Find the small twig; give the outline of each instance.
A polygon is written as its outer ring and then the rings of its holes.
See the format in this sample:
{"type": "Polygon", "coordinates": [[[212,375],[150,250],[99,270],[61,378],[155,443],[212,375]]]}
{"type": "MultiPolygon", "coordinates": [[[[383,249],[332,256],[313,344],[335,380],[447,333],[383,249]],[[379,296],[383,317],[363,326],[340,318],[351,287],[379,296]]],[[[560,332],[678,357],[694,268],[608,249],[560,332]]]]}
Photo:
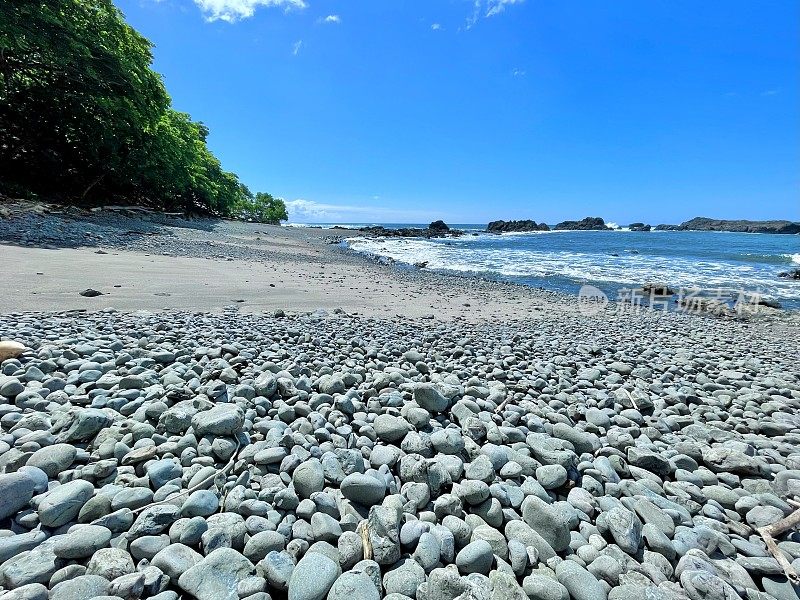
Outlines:
{"type": "Polygon", "coordinates": [[[622,390],[626,393],[630,400],[635,410],[639,411],[639,408],[635,400],[632,395],[627,389],[623,387],[622,390]]]}
{"type": "Polygon", "coordinates": [[[369,538],[368,525],[366,519],[361,523],[360,532],[363,548],[363,560],[372,560],[372,548],[371,543],[369,538]]]}
{"type": "Polygon", "coordinates": [[[795,584],[800,584],[800,577],[778,546],[773,536],[779,535],[791,529],[800,524],[800,508],[786,517],[770,525],[757,529],[757,532],[762,536],[769,551],[782,567],[787,578],[795,584]]]}
{"type": "Polygon", "coordinates": [[[499,406],[494,410],[495,414],[499,414],[505,407],[507,405],[511,398],[510,396],[507,396],[505,400],[503,400],[499,406]]]}

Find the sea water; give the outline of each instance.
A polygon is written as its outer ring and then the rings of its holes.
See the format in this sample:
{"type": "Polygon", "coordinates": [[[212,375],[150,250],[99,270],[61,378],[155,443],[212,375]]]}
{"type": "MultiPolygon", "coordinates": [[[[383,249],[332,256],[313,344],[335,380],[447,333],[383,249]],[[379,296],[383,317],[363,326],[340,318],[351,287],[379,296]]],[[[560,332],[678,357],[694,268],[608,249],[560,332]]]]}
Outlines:
{"type": "MultiPolygon", "coordinates": [[[[584,285],[594,285],[614,300],[647,282],[663,283],[675,290],[702,289],[706,295],[734,296],[741,293],[762,295],[779,301],[784,308],[800,309],[800,281],[779,278],[779,273],[800,267],[800,235],[753,234],[722,232],[670,231],[633,232],[625,230],[603,231],[561,231],[505,234],[500,235],[484,233],[484,225],[452,225],[467,232],[465,236],[430,239],[412,238],[375,238],[349,237],[346,242],[353,250],[375,256],[388,257],[402,264],[426,263],[428,269],[484,276],[574,294],[584,285]]],[[[398,227],[402,225],[389,223],[386,227],[398,227]]]]}

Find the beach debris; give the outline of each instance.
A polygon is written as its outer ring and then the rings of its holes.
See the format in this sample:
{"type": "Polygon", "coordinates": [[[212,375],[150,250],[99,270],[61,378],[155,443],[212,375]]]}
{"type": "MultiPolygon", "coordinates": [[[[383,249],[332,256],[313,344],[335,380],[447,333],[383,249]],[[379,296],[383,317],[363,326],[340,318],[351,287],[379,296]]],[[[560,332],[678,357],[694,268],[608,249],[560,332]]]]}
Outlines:
{"type": "Polygon", "coordinates": [[[99,296],[104,295],[104,293],[97,290],[91,288],[87,288],[87,289],[79,293],[81,296],[88,297],[95,297],[99,296]]]}
{"type": "Polygon", "coordinates": [[[652,282],[648,282],[642,285],[642,292],[648,295],[663,296],[670,296],[675,294],[676,292],[664,283],[652,282]]]}
{"type": "Polygon", "coordinates": [[[783,551],[781,551],[776,542],[774,537],[793,529],[800,525],[800,505],[795,502],[790,503],[799,508],[786,517],[776,522],[764,527],[757,529],[758,532],[764,540],[768,550],[780,565],[789,581],[796,585],[800,584],[800,577],[792,564],[787,559],[783,551]]]}
{"type": "Polygon", "coordinates": [[[10,340],[0,341],[0,362],[1,362],[10,358],[17,358],[25,352],[26,348],[22,343],[10,340]]]}

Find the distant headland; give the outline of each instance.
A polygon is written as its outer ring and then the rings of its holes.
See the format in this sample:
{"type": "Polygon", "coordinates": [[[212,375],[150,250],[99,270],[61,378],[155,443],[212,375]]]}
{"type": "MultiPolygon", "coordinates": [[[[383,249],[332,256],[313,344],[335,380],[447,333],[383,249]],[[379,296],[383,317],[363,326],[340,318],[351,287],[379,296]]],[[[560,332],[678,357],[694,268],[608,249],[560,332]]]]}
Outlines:
{"type": "MultiPolygon", "coordinates": [[[[800,234],[800,222],[794,222],[786,220],[772,220],[766,221],[713,219],[704,217],[697,217],[677,225],[667,224],[661,224],[654,226],[640,222],[631,223],[628,227],[631,231],[721,231],[747,233],[800,234]]],[[[549,225],[531,220],[514,220],[508,221],[499,220],[488,223],[487,232],[496,233],[547,231],[551,229],[549,225]]],[[[555,225],[551,230],[585,230],[601,231],[615,229],[610,226],[600,217],[587,217],[579,221],[564,221],[555,225]]]]}
{"type": "Polygon", "coordinates": [[[654,230],[707,231],[720,231],[748,233],[800,234],[800,222],[794,222],[786,220],[755,221],[749,220],[731,220],[713,219],[705,217],[697,217],[677,225],[671,225],[663,224],[655,226],[654,230]]]}

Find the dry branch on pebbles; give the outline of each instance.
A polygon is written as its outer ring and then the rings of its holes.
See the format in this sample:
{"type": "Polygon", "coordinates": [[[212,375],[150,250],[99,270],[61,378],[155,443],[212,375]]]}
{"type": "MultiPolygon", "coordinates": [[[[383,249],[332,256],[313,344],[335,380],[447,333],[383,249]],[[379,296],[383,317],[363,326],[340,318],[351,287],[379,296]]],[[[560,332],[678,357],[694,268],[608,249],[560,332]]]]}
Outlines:
{"type": "Polygon", "coordinates": [[[683,315],[642,316],[610,321],[577,318],[498,326],[303,316],[278,319],[230,314],[125,315],[109,312],[0,317],[0,334],[22,341],[29,350],[2,363],[0,382],[0,577],[1,599],[151,598],[341,600],[390,598],[394,600],[507,599],[597,600],[742,598],[787,600],[796,594],[784,575],[785,564],[800,566],[798,533],[773,529],[779,562],[758,533],[792,513],[791,498],[800,492],[800,387],[791,350],[736,323],[699,322],[683,315]]]}

